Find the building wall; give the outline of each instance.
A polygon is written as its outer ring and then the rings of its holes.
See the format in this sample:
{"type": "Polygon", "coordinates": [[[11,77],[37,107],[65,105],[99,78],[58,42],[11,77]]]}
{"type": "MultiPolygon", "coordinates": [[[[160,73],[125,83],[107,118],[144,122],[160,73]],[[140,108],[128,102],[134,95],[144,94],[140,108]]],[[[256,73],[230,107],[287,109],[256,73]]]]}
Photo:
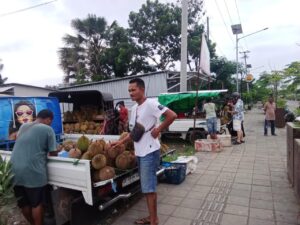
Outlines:
{"type": "Polygon", "coordinates": [[[14,96],[48,96],[48,93],[52,91],[47,89],[33,88],[35,87],[20,86],[14,85],[14,96]]]}
{"type": "Polygon", "coordinates": [[[156,97],[161,93],[167,92],[167,72],[159,72],[155,73],[138,76],[132,76],[127,78],[117,79],[114,80],[101,82],[75,86],[61,89],[61,91],[67,90],[65,91],[94,90],[98,90],[101,92],[107,92],[112,94],[114,99],[115,105],[119,101],[124,101],[126,106],[130,107],[135,103],[131,101],[128,91],[128,87],[129,81],[135,77],[139,77],[143,79],[145,83],[146,96],[151,98],[156,97]]]}

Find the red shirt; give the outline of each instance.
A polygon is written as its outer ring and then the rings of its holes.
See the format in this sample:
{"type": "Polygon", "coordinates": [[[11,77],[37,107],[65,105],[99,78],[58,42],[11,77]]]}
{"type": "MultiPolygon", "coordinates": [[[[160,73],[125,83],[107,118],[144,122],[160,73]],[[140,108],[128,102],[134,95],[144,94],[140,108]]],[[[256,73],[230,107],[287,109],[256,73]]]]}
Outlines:
{"type": "Polygon", "coordinates": [[[128,109],[125,107],[121,106],[119,112],[119,117],[120,121],[125,122],[129,121],[128,120],[128,109]]]}

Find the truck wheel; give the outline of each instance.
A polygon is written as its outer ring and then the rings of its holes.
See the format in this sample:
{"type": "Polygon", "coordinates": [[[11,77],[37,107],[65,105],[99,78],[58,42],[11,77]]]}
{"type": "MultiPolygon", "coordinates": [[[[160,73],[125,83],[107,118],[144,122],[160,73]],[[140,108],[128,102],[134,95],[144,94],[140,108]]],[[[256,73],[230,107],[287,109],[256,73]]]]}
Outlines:
{"type": "Polygon", "coordinates": [[[200,139],[205,139],[207,138],[206,135],[205,131],[190,131],[187,136],[187,140],[191,142],[193,145],[195,141],[195,140],[200,139]]]}

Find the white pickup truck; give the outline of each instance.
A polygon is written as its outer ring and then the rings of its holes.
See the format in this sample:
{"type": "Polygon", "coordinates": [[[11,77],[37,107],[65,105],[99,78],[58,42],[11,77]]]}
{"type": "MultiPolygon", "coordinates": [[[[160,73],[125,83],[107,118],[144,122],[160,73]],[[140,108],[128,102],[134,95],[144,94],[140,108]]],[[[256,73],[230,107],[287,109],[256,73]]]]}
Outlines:
{"type": "MultiPolygon", "coordinates": [[[[48,184],[52,186],[51,196],[52,206],[54,211],[55,223],[57,225],[63,224],[69,221],[71,225],[81,225],[88,224],[91,217],[87,216],[96,211],[101,211],[121,199],[127,199],[140,191],[139,177],[137,168],[124,171],[116,169],[116,176],[113,178],[108,180],[97,182],[92,182],[91,172],[92,170],[90,160],[80,160],[67,158],[48,156],[48,184]]],[[[88,138],[93,140],[102,139],[109,141],[117,140],[120,137],[116,135],[87,135],[88,138]]],[[[6,160],[10,160],[11,152],[12,151],[0,150],[0,156],[6,160]]],[[[74,134],[67,134],[62,137],[69,140],[77,140],[80,135],[74,134]]],[[[163,168],[157,171],[157,175],[162,174],[164,170],[163,168]]]]}
{"type": "MultiPolygon", "coordinates": [[[[163,134],[165,136],[175,136],[192,142],[196,139],[206,138],[207,132],[207,127],[205,118],[200,118],[197,116],[194,127],[194,120],[193,116],[187,118],[185,115],[189,113],[186,113],[192,111],[198,101],[198,106],[201,106],[202,101],[208,98],[213,98],[215,99],[220,98],[220,95],[227,92],[227,90],[205,90],[203,91],[191,91],[185,92],[167,93],[163,93],[158,96],[158,101],[163,105],[168,107],[179,114],[181,114],[185,116],[183,116],[176,119],[163,134]]],[[[221,133],[223,132],[220,121],[218,118],[217,130],[221,133]]]]}
{"type": "MultiPolygon", "coordinates": [[[[206,120],[201,118],[202,119],[196,119],[195,126],[195,130],[193,135],[194,125],[194,119],[186,118],[182,118],[184,119],[177,119],[171,124],[167,130],[163,132],[163,135],[173,135],[181,138],[185,140],[191,141],[195,139],[201,139],[206,138],[207,134],[207,127],[206,120]]],[[[220,119],[218,119],[218,126],[217,130],[220,131],[220,119]]]]}
{"type": "MultiPolygon", "coordinates": [[[[126,199],[140,191],[138,171],[137,167],[126,170],[115,169],[116,175],[114,178],[98,182],[92,182],[92,168],[90,160],[81,160],[59,157],[48,157],[48,171],[49,179],[48,183],[51,190],[51,195],[49,199],[52,203],[50,208],[53,208],[56,225],[64,224],[69,221],[71,225],[80,225],[91,224],[93,216],[117,201],[121,199],[126,199]]],[[[108,94],[92,91],[88,91],[82,92],[78,91],[76,92],[53,93],[51,97],[0,97],[0,155],[8,161],[10,158],[13,141],[9,140],[10,131],[12,127],[17,127],[17,120],[14,116],[16,115],[15,111],[21,103],[26,105],[31,108],[35,115],[42,109],[47,108],[54,112],[54,119],[52,123],[52,127],[57,135],[57,141],[68,140],[76,140],[83,134],[63,133],[63,121],[64,115],[60,113],[63,109],[70,110],[70,105],[74,109],[80,109],[83,103],[95,105],[106,112],[111,110],[113,106],[112,98],[108,94]]],[[[91,140],[102,139],[106,141],[110,141],[119,139],[119,135],[102,135],[94,134],[92,135],[85,135],[91,140]]],[[[108,127],[107,131],[113,131],[114,123],[110,123],[108,127]]],[[[164,170],[160,170],[156,173],[160,174],[164,170]]]]}

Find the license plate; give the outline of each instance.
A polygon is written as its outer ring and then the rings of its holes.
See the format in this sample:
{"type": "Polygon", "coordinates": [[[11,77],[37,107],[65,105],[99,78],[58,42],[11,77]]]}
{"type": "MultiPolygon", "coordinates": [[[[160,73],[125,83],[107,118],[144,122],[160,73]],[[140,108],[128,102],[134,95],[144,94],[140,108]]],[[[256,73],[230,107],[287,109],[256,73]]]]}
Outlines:
{"type": "Polygon", "coordinates": [[[139,175],[140,174],[136,173],[134,174],[129,177],[125,178],[122,182],[122,187],[125,187],[133,183],[138,180],[139,180],[139,175]]]}

